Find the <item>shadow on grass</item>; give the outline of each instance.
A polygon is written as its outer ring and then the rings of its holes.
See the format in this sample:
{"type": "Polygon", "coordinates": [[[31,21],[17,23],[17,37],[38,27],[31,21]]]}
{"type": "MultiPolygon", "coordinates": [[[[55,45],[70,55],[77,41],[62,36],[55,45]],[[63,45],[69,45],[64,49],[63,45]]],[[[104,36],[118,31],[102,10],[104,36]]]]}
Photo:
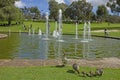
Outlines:
{"type": "Polygon", "coordinates": [[[68,70],[67,73],[75,74],[76,73],[72,70],[68,70]]]}
{"type": "Polygon", "coordinates": [[[83,74],[76,74],[74,70],[68,70],[67,73],[69,73],[77,75],[79,77],[85,77],[83,78],[87,77],[82,75],[83,74]]]}
{"type": "Polygon", "coordinates": [[[65,67],[65,65],[57,65],[54,67],[61,68],[65,67]]]}

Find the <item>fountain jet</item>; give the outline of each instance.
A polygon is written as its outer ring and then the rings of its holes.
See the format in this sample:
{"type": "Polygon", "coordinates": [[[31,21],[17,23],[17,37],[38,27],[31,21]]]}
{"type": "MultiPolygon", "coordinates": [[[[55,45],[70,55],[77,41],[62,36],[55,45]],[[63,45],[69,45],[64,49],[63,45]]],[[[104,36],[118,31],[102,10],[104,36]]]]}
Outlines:
{"type": "Polygon", "coordinates": [[[53,32],[53,37],[58,38],[59,34],[57,28],[57,20],[55,23],[55,30],[53,32]]]}
{"type": "Polygon", "coordinates": [[[49,34],[49,30],[48,32],[49,28],[49,22],[48,24],[49,16],[47,11],[46,13],[46,17],[45,15],[46,21],[46,31],[45,38],[42,39],[47,40],[49,40],[48,36],[49,34]]]}
{"type": "Polygon", "coordinates": [[[38,34],[38,35],[42,35],[42,32],[40,28],[38,34]]]}
{"type": "Polygon", "coordinates": [[[63,10],[59,9],[59,33],[58,40],[59,42],[63,42],[62,37],[62,11],[63,10]]]}
{"type": "Polygon", "coordinates": [[[91,36],[91,30],[90,26],[90,22],[89,20],[88,25],[85,21],[84,25],[83,38],[84,39],[80,42],[87,42],[92,41],[91,36]]]}
{"type": "Polygon", "coordinates": [[[76,35],[75,39],[78,39],[78,23],[76,21],[76,35]]]}

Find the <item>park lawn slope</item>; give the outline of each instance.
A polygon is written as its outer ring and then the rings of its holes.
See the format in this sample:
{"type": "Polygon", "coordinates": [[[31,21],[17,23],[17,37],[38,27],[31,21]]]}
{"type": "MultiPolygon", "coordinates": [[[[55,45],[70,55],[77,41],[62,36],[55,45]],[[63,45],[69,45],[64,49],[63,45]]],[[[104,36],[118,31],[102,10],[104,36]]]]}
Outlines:
{"type": "MultiPolygon", "coordinates": [[[[41,66],[43,67],[0,67],[0,80],[120,80],[120,69],[116,69],[106,68],[105,67],[103,76],[99,77],[83,77],[79,76],[75,73],[71,72],[72,68],[73,67],[68,66],[64,67],[46,66],[41,66]]],[[[80,67],[80,71],[82,71],[89,72],[90,70],[95,71],[95,68],[85,67],[80,67]]]]}
{"type": "MultiPolygon", "coordinates": [[[[19,25],[4,26],[0,26],[0,32],[10,32],[8,31],[15,32],[21,32],[19,31],[24,32],[28,32],[29,27],[32,25],[32,27],[35,31],[35,33],[38,33],[38,29],[41,29],[42,33],[46,33],[46,26],[45,22],[38,22],[28,21],[24,21],[24,23],[19,25]],[[26,31],[23,26],[24,24],[26,28],[26,31]]],[[[113,24],[111,23],[108,27],[108,23],[102,22],[104,23],[91,23],[91,31],[102,30],[103,30],[103,31],[98,33],[99,32],[92,32],[92,35],[95,35],[104,36],[104,30],[106,28],[109,30],[107,31],[112,30],[119,30],[116,32],[110,32],[110,35],[108,36],[119,37],[120,37],[119,33],[120,35],[120,23],[113,24]]],[[[63,23],[63,28],[62,26],[63,34],[75,34],[76,30],[76,25],[75,23],[71,24],[67,24],[63,23]]],[[[51,36],[54,30],[55,30],[55,26],[56,26],[55,22],[51,22],[49,23],[50,25],[50,30],[51,36]]],[[[82,35],[83,34],[83,30],[84,24],[79,24],[78,27],[78,31],[79,35],[82,35]]]]}

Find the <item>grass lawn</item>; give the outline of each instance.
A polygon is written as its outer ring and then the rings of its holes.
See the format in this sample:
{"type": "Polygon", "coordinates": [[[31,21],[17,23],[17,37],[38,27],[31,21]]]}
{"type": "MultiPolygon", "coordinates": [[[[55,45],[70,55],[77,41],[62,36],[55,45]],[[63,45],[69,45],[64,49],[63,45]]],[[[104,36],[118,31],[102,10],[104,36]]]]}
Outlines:
{"type": "MultiPolygon", "coordinates": [[[[32,24],[32,28],[34,28],[36,33],[38,33],[38,28],[40,28],[44,34],[46,30],[46,26],[45,22],[37,22],[25,21],[24,23],[26,27],[27,30],[24,30],[23,25],[14,25],[7,27],[0,26],[0,32],[9,32],[9,30],[12,32],[20,32],[18,31],[24,32],[28,32],[28,29],[31,24],[32,24]]],[[[109,30],[115,29],[116,30],[120,30],[120,23],[116,24],[110,24],[108,27],[108,23],[91,23],[91,30],[104,30],[106,28],[109,30]]],[[[75,29],[76,27],[75,26],[77,25],[73,24],[63,24],[63,34],[75,34],[75,29]]],[[[82,36],[83,32],[83,28],[84,24],[79,24],[78,26],[78,30],[79,34],[81,34],[82,36]]],[[[55,30],[55,22],[50,22],[50,31],[52,34],[53,30],[55,30]]],[[[112,32],[111,31],[110,36],[120,37],[120,31],[118,32],[112,32]]],[[[104,37],[104,32],[94,33],[96,32],[94,32],[91,34],[96,35],[103,35],[104,37]]]]}
{"type": "MultiPolygon", "coordinates": [[[[59,67],[46,66],[44,67],[0,67],[0,80],[120,80],[120,69],[114,69],[106,68],[105,67],[103,76],[99,77],[83,77],[79,76],[75,73],[69,72],[73,69],[69,66],[61,68],[59,67]]],[[[95,71],[95,68],[85,67],[80,67],[80,71],[87,71],[85,72],[91,71],[89,70],[95,71]]]]}

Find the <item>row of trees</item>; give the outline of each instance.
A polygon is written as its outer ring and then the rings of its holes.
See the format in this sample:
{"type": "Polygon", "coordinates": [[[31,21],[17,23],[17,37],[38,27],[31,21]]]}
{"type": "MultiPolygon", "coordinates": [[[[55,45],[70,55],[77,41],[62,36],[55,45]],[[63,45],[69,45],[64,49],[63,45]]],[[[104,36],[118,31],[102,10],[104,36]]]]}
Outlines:
{"type": "Polygon", "coordinates": [[[109,18],[108,19],[109,15],[107,8],[108,7],[109,7],[113,13],[117,13],[118,16],[120,12],[120,0],[109,0],[109,1],[106,5],[102,5],[98,6],[98,8],[95,14],[92,10],[93,10],[93,6],[89,3],[85,1],[87,0],[80,0],[72,2],[70,5],[67,5],[63,3],[59,4],[54,0],[50,0],[49,3],[50,17],[51,19],[55,19],[55,21],[58,17],[58,10],[61,9],[62,9],[63,13],[63,18],[66,19],[71,20],[69,19],[76,20],[83,20],[81,21],[88,20],[94,20],[103,21],[107,20],[108,22],[107,18],[108,20],[109,18]]]}
{"type": "Polygon", "coordinates": [[[23,8],[21,8],[21,10],[25,19],[29,20],[30,19],[37,20],[35,19],[39,20],[41,18],[41,14],[38,8],[36,7],[27,7],[29,8],[25,7],[23,8]]]}
{"type": "Polygon", "coordinates": [[[94,14],[92,11],[93,7],[90,3],[86,2],[86,0],[81,0],[72,2],[70,5],[67,5],[63,3],[59,4],[54,0],[50,0],[49,3],[50,17],[51,19],[55,19],[55,21],[58,17],[58,10],[61,9],[62,9],[63,13],[63,19],[71,20],[69,19],[76,20],[90,20],[94,14]]]}
{"type": "MultiPolygon", "coordinates": [[[[54,0],[50,0],[49,2],[50,18],[51,19],[57,20],[58,18],[58,10],[61,9],[62,9],[63,13],[63,19],[66,20],[83,20],[81,21],[88,20],[94,20],[105,21],[105,20],[109,21],[109,20],[106,19],[111,19],[110,21],[113,20],[117,17],[115,16],[110,16],[110,18],[109,18],[108,14],[109,15],[106,7],[107,5],[109,7],[114,14],[119,15],[120,13],[120,0],[109,0],[109,1],[106,5],[102,5],[98,6],[98,8],[95,14],[92,10],[93,8],[93,6],[89,3],[85,1],[87,0],[81,0],[75,1],[73,2],[69,5],[62,3],[60,4],[58,3],[54,0]]],[[[14,4],[15,4],[15,1],[20,1],[18,0],[0,0],[0,20],[5,21],[9,22],[8,23],[9,26],[13,20],[17,22],[18,22],[24,19],[29,19],[38,20],[44,18],[45,18],[45,14],[41,15],[41,11],[37,8],[39,7],[32,7],[28,8],[26,7],[19,9],[21,8],[17,8],[14,4]]],[[[115,20],[118,21],[120,20],[115,20]]],[[[119,19],[118,17],[117,19],[119,19]]]]}

